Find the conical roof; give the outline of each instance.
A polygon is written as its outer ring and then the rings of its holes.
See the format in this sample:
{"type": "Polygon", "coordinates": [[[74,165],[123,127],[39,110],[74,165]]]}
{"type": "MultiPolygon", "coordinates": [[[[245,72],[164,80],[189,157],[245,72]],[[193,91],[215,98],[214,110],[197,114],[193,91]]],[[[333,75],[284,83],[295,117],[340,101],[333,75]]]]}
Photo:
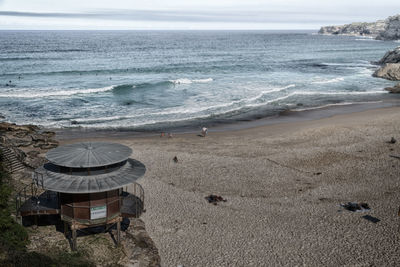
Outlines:
{"type": "Polygon", "coordinates": [[[88,168],[105,166],[110,165],[124,161],[128,159],[132,152],[130,148],[121,144],[104,142],[81,142],[83,143],[78,143],[61,146],[51,150],[46,154],[46,158],[52,163],[59,166],[74,168],[88,168]]]}
{"type": "Polygon", "coordinates": [[[47,190],[65,193],[90,193],[103,192],[124,187],[135,182],[144,175],[146,169],[142,162],[132,159],[128,159],[125,164],[114,168],[105,172],[104,170],[96,172],[96,170],[93,175],[73,175],[65,173],[61,173],[57,171],[57,167],[52,166],[52,164],[48,163],[36,169],[33,175],[33,179],[37,185],[47,190]]]}

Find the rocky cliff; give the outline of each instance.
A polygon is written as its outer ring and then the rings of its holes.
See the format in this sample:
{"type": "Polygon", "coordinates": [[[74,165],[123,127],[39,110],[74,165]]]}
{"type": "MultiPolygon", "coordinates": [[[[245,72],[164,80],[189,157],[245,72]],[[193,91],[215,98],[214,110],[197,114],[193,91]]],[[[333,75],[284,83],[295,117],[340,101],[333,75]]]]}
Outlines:
{"type": "Polygon", "coordinates": [[[324,26],[319,30],[319,34],[347,35],[362,36],[366,36],[375,38],[379,40],[395,40],[400,39],[400,13],[399,15],[391,16],[384,20],[379,20],[375,22],[367,23],[366,22],[360,23],[361,22],[348,24],[337,26],[324,26]]]}
{"type": "Polygon", "coordinates": [[[400,39],[400,13],[399,15],[393,16],[390,17],[385,20],[385,24],[386,24],[384,31],[380,32],[376,39],[381,40],[396,40],[400,39]]]}
{"type": "Polygon", "coordinates": [[[381,67],[377,70],[374,72],[373,76],[376,77],[387,79],[387,80],[398,81],[400,80],[400,63],[388,63],[381,67]]]}
{"type": "Polygon", "coordinates": [[[375,63],[381,65],[389,63],[400,63],[400,46],[396,48],[387,52],[382,58],[382,59],[375,63]]]}
{"type": "Polygon", "coordinates": [[[344,35],[369,36],[376,37],[385,29],[386,25],[385,21],[381,20],[376,22],[370,23],[354,23],[337,26],[327,26],[323,27],[319,30],[319,34],[325,34],[344,35]]]}
{"type": "MultiPolygon", "coordinates": [[[[381,65],[373,74],[374,77],[377,77],[395,81],[400,81],[400,46],[393,50],[389,51],[384,55],[382,59],[375,63],[381,65]]],[[[390,92],[391,93],[400,93],[400,83],[399,83],[393,87],[389,87],[385,88],[385,90],[390,92]]]]}
{"type": "Polygon", "coordinates": [[[0,122],[0,147],[6,148],[13,152],[18,160],[27,168],[34,169],[46,162],[44,155],[48,150],[58,146],[58,141],[54,140],[55,133],[42,130],[38,127],[33,125],[18,125],[5,122],[0,122]]]}

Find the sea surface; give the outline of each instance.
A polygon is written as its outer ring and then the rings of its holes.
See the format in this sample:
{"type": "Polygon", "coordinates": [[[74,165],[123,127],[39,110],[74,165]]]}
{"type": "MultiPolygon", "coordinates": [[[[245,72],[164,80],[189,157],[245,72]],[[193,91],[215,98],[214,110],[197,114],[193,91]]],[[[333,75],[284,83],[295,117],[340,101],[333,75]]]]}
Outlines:
{"type": "Polygon", "coordinates": [[[369,62],[379,60],[387,51],[396,47],[399,43],[378,41],[367,38],[343,36],[324,36],[306,32],[240,31],[0,31],[0,114],[4,120],[20,124],[32,123],[52,128],[79,127],[92,128],[111,128],[141,130],[166,130],[177,127],[197,127],[274,116],[285,110],[303,110],[330,105],[346,105],[352,103],[380,101],[392,97],[382,89],[395,83],[371,77],[375,67],[369,62]]]}

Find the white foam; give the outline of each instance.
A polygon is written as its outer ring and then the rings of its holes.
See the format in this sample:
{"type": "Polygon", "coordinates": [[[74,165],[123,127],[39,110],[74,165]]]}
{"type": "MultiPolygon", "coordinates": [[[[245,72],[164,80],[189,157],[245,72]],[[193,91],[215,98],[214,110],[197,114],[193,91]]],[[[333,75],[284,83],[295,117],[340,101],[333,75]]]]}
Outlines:
{"type": "Polygon", "coordinates": [[[172,80],[168,80],[172,83],[177,84],[184,84],[201,83],[205,83],[212,82],[213,80],[212,78],[200,79],[195,79],[191,80],[186,78],[178,78],[180,79],[172,80]]]}
{"type": "Polygon", "coordinates": [[[310,82],[313,84],[322,84],[335,83],[343,81],[345,79],[342,77],[339,77],[335,78],[326,80],[316,81],[310,82]]]}
{"type": "MultiPolygon", "coordinates": [[[[45,97],[64,96],[68,96],[80,94],[90,94],[102,92],[110,91],[115,87],[113,86],[109,86],[107,87],[99,88],[85,89],[67,90],[63,90],[57,91],[54,89],[48,88],[52,91],[36,92],[26,92],[22,93],[22,92],[15,93],[11,92],[6,94],[0,94],[0,97],[11,98],[41,98],[45,97]]],[[[33,91],[36,89],[31,89],[29,90],[33,91]]]]}
{"type": "Polygon", "coordinates": [[[264,91],[263,91],[258,95],[252,98],[246,99],[243,101],[248,102],[253,102],[258,100],[265,96],[265,95],[270,93],[283,91],[287,89],[292,88],[296,86],[295,84],[291,84],[283,87],[279,87],[264,91]]]}
{"type": "Polygon", "coordinates": [[[316,107],[312,107],[300,109],[295,109],[291,111],[293,111],[298,112],[311,110],[322,109],[327,107],[336,106],[344,106],[358,104],[367,104],[380,103],[383,101],[371,101],[367,102],[363,101],[365,102],[350,102],[336,103],[328,104],[316,107]]]}

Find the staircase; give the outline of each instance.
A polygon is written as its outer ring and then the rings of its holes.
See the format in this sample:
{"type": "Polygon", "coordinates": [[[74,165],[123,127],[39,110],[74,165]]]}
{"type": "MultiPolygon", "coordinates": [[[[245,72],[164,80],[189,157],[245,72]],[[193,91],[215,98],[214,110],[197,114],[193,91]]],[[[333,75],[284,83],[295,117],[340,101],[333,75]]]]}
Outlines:
{"type": "Polygon", "coordinates": [[[12,149],[0,145],[1,157],[5,164],[5,166],[11,174],[17,173],[25,169],[24,165],[22,163],[16,156],[12,149]]]}

